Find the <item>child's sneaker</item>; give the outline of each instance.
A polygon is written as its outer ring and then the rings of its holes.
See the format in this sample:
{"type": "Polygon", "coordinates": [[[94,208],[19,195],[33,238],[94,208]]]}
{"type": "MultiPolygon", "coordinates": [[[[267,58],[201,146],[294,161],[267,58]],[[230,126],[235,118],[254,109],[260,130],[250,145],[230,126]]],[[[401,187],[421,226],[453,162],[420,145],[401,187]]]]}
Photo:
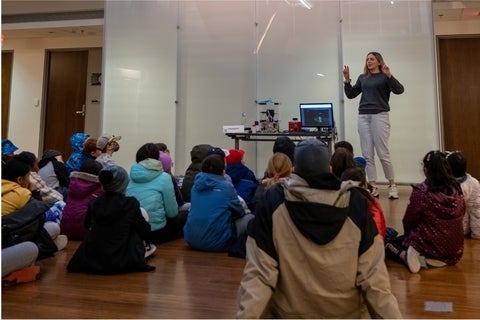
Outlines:
{"type": "Polygon", "coordinates": [[[151,256],[156,250],[156,246],[153,244],[146,244],[145,247],[145,258],[147,258],[151,256]]]}
{"type": "Polygon", "coordinates": [[[420,258],[420,253],[415,249],[411,246],[409,246],[407,250],[406,258],[406,262],[409,269],[412,273],[418,273],[421,267],[420,258]]]}
{"type": "Polygon", "coordinates": [[[378,188],[375,186],[371,186],[370,192],[372,196],[378,198],[379,196],[378,188]]]}
{"type": "Polygon", "coordinates": [[[58,251],[60,251],[64,249],[67,246],[68,240],[67,236],[62,234],[60,235],[59,235],[53,240],[57,247],[58,251]]]}
{"type": "Polygon", "coordinates": [[[388,189],[389,189],[389,199],[399,199],[399,197],[397,187],[396,185],[390,185],[388,189]]]}
{"type": "Polygon", "coordinates": [[[17,284],[31,282],[36,280],[39,278],[41,270],[40,264],[36,263],[30,266],[13,272],[8,275],[2,279],[2,286],[8,287],[13,286],[17,284]]]}

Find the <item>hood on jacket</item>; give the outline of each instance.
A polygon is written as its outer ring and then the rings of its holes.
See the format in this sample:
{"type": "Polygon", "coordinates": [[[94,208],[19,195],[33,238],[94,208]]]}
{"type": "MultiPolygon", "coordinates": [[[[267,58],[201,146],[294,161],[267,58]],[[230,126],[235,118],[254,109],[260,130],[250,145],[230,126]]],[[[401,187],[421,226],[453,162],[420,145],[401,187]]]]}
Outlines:
{"type": "Polygon", "coordinates": [[[140,183],[145,183],[151,181],[163,173],[162,164],[158,159],[153,159],[149,158],[133,165],[132,166],[130,172],[130,178],[133,182],[140,183]]]}
{"type": "Polygon", "coordinates": [[[85,143],[86,139],[90,137],[90,135],[86,133],[74,133],[70,138],[70,144],[73,150],[78,153],[82,153],[83,149],[84,141],[85,143]]]}
{"type": "Polygon", "coordinates": [[[456,208],[463,207],[462,202],[464,202],[464,198],[458,196],[458,191],[454,191],[450,196],[441,192],[429,192],[426,183],[421,183],[419,184],[413,184],[411,188],[417,189],[426,194],[428,198],[432,199],[432,203],[435,203],[436,211],[439,216],[443,219],[449,219],[463,215],[463,211],[456,208]]]}
{"type": "Polygon", "coordinates": [[[68,192],[68,197],[79,198],[84,198],[91,194],[95,192],[102,187],[98,179],[98,176],[91,174],[83,172],[72,172],[70,175],[70,182],[68,192]]]}
{"type": "Polygon", "coordinates": [[[20,188],[25,189],[27,188],[24,188],[17,183],[9,180],[3,179],[2,180],[2,196],[12,191],[19,189],[20,188]]]}
{"type": "Polygon", "coordinates": [[[249,172],[251,171],[250,170],[247,166],[240,162],[238,162],[227,165],[226,169],[226,173],[230,176],[231,179],[234,184],[242,179],[249,179],[254,178],[254,174],[249,172]]]}
{"type": "Polygon", "coordinates": [[[215,189],[219,184],[223,182],[227,182],[227,181],[224,176],[210,173],[203,172],[199,172],[195,177],[195,182],[193,188],[194,188],[200,192],[203,192],[215,189]]]}
{"type": "Polygon", "coordinates": [[[206,156],[207,156],[208,152],[212,147],[211,145],[207,144],[200,144],[193,147],[190,153],[191,157],[191,162],[194,163],[201,163],[206,156]]]}
{"type": "MultiPolygon", "coordinates": [[[[352,184],[346,184],[344,188],[335,190],[310,188],[305,180],[297,175],[293,174],[285,185],[287,196],[286,194],[285,205],[290,217],[296,226],[303,235],[318,244],[323,245],[333,240],[341,230],[349,214],[350,190],[354,185],[352,184]]],[[[368,206],[365,199],[365,208],[368,208],[368,206]]]]}

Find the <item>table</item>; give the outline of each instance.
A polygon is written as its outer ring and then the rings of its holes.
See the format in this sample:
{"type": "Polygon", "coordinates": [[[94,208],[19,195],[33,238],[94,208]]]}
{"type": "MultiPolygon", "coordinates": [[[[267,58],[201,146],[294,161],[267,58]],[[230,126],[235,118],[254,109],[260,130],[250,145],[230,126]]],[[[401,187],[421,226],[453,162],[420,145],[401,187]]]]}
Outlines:
{"type": "Polygon", "coordinates": [[[331,149],[336,136],[334,132],[310,131],[312,132],[264,132],[250,133],[246,132],[238,133],[224,133],[229,137],[235,140],[235,149],[239,149],[239,141],[275,141],[278,137],[285,136],[296,142],[311,138],[316,138],[326,143],[329,147],[331,149]]]}

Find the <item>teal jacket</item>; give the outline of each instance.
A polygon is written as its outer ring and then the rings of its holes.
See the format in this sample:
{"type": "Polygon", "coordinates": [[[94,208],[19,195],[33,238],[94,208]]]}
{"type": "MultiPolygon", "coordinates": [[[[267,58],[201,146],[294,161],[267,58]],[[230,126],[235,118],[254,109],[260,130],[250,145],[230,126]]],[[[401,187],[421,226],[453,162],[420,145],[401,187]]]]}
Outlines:
{"type": "Polygon", "coordinates": [[[151,226],[151,230],[154,231],[164,228],[167,222],[166,218],[173,218],[177,216],[178,212],[178,208],[175,196],[174,188],[172,180],[169,174],[163,171],[161,161],[149,158],[132,165],[130,172],[130,181],[125,195],[134,197],[140,202],[140,206],[146,210],[149,216],[149,222],[151,226]]]}

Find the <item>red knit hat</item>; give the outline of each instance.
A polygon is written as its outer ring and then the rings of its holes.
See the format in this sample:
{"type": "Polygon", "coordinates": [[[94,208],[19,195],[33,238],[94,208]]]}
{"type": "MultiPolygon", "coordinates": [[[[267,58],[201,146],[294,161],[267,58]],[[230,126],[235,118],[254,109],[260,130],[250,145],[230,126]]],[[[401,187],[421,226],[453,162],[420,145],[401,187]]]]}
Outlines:
{"type": "Polygon", "coordinates": [[[245,151],[240,149],[230,149],[229,152],[229,154],[226,158],[227,165],[239,162],[241,162],[245,153],[245,151]]]}

